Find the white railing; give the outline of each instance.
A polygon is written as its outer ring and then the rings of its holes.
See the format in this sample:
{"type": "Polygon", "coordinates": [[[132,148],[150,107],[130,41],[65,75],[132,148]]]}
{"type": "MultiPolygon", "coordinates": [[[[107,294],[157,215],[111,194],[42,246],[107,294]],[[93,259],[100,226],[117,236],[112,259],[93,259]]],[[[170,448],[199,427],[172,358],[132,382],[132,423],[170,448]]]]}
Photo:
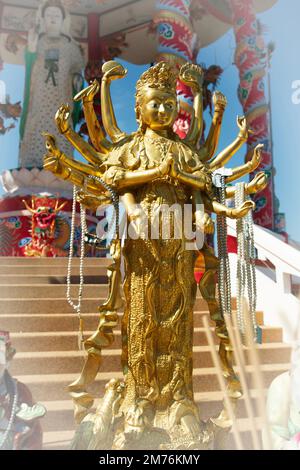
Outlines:
{"type": "MultiPolygon", "coordinates": [[[[292,294],[292,277],[300,278],[300,251],[288,244],[284,242],[272,232],[261,227],[254,225],[254,238],[259,260],[271,262],[275,269],[272,269],[268,263],[256,267],[257,285],[258,294],[257,305],[258,310],[264,310],[264,315],[265,323],[270,325],[283,327],[284,337],[284,341],[291,342],[300,338],[300,302],[298,298],[292,294]]],[[[231,278],[233,289],[233,295],[237,294],[235,288],[236,282],[236,255],[230,253],[231,274],[231,278]]],[[[228,235],[236,236],[236,222],[232,220],[228,219],[228,235]]]]}

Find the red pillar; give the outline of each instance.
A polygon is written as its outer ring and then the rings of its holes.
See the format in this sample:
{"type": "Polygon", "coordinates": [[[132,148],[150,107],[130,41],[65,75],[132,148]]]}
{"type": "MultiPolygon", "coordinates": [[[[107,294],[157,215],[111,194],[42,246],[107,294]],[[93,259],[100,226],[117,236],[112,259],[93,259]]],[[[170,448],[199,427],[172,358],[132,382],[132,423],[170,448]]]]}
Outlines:
{"type": "Polygon", "coordinates": [[[96,13],[90,13],[88,16],[88,62],[85,71],[85,76],[86,80],[90,83],[96,78],[100,80],[101,78],[102,56],[102,50],[100,37],[99,32],[100,15],[96,13]]]}
{"type": "Polygon", "coordinates": [[[101,42],[100,43],[99,31],[100,15],[96,13],[89,13],[88,16],[88,50],[89,60],[96,61],[101,61],[102,57],[101,42]]]}
{"type": "MultiPolygon", "coordinates": [[[[190,19],[190,8],[191,0],[157,0],[156,9],[153,24],[156,28],[158,41],[158,55],[155,61],[166,61],[178,68],[186,62],[193,62],[194,45],[195,37],[192,25],[190,19]]],[[[178,118],[175,123],[174,130],[181,138],[185,137],[188,131],[191,117],[193,102],[193,95],[189,87],[178,81],[177,90],[178,97],[180,104],[180,110],[178,118]]]]}
{"type": "Polygon", "coordinates": [[[269,183],[265,190],[252,197],[256,203],[256,209],[254,213],[254,221],[259,225],[272,230],[274,229],[274,202],[273,163],[269,119],[269,108],[266,101],[265,88],[265,78],[267,63],[267,59],[266,48],[262,37],[259,31],[259,26],[254,7],[253,0],[242,1],[238,0],[230,0],[232,11],[232,19],[236,40],[236,44],[235,63],[239,71],[240,81],[238,92],[239,98],[251,129],[255,132],[248,140],[248,149],[247,156],[249,156],[252,149],[259,143],[264,143],[264,149],[261,163],[256,172],[261,171],[265,171],[269,177],[269,183]]]}

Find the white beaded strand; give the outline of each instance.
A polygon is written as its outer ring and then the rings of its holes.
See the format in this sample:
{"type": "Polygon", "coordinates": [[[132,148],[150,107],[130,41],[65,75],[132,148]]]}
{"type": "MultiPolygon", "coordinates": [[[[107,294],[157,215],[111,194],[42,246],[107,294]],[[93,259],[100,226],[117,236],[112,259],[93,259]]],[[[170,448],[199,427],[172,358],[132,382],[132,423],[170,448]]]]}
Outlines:
{"type": "MultiPolygon", "coordinates": [[[[83,322],[81,314],[81,309],[84,281],[84,275],[83,270],[85,250],[85,244],[87,228],[86,221],[86,211],[83,205],[80,203],[81,240],[80,245],[79,282],[78,297],[77,304],[75,304],[71,297],[71,281],[72,263],[74,252],[75,216],[76,218],[76,202],[78,189],[74,184],[73,189],[73,197],[71,223],[70,244],[67,274],[67,301],[76,312],[78,316],[80,325],[79,328],[79,332],[78,343],[79,349],[83,349],[83,322]]],[[[119,238],[119,199],[118,195],[102,178],[90,175],[86,179],[92,179],[98,182],[106,189],[110,192],[113,205],[115,210],[113,214],[113,217],[108,229],[109,233],[115,223],[115,233],[117,238],[119,238]]],[[[88,192],[86,187],[85,183],[85,192],[88,192]]]]}
{"type": "MultiPolygon", "coordinates": [[[[237,323],[244,343],[246,339],[246,329],[244,313],[244,307],[243,300],[245,296],[245,290],[247,289],[250,316],[253,335],[255,341],[257,338],[256,305],[257,296],[256,283],[255,258],[254,236],[253,229],[253,220],[251,210],[244,218],[237,219],[236,225],[238,251],[237,256],[237,272],[236,276],[237,288],[237,323]]],[[[235,207],[237,208],[241,206],[246,199],[245,194],[245,183],[238,183],[235,196],[235,207]]]]}
{"type": "MultiPolygon", "coordinates": [[[[244,318],[243,311],[243,299],[244,295],[245,275],[245,267],[244,262],[245,258],[244,247],[244,229],[243,218],[236,220],[237,242],[238,249],[237,258],[237,271],[236,275],[237,287],[237,322],[238,328],[241,334],[243,342],[245,342],[245,335],[246,335],[244,318]]],[[[238,208],[243,203],[244,199],[244,187],[242,183],[237,183],[236,187],[235,200],[235,207],[238,208]]]]}
{"type": "Polygon", "coordinates": [[[82,349],[83,337],[83,329],[81,313],[82,295],[83,295],[84,279],[83,269],[85,249],[86,216],[86,212],[84,207],[80,204],[80,219],[81,231],[80,252],[79,275],[79,280],[78,297],[77,304],[75,304],[71,297],[71,279],[72,265],[74,250],[75,219],[76,215],[76,200],[78,189],[74,184],[73,189],[73,198],[72,209],[71,224],[70,243],[68,263],[67,274],[67,291],[66,295],[69,305],[74,309],[78,316],[80,324],[78,341],[79,349],[82,349]]]}
{"type": "Polygon", "coordinates": [[[17,410],[18,395],[17,388],[15,380],[13,380],[14,390],[14,394],[11,412],[7,427],[0,441],[0,450],[2,449],[5,443],[12,428],[15,417],[17,410]]]}
{"type": "MultiPolygon", "coordinates": [[[[222,313],[223,317],[226,314],[231,316],[231,293],[230,270],[228,254],[227,247],[227,229],[226,216],[218,215],[217,218],[217,230],[218,252],[219,263],[218,278],[218,284],[219,300],[222,313]]],[[[220,187],[216,188],[218,199],[219,202],[224,205],[226,204],[225,188],[225,176],[220,174],[220,187]]]]}
{"type": "Polygon", "coordinates": [[[89,179],[96,181],[102,185],[106,190],[110,192],[112,204],[113,204],[115,211],[114,209],[113,217],[110,223],[107,231],[106,234],[110,233],[110,232],[114,224],[115,226],[115,234],[118,239],[119,237],[119,197],[117,193],[100,177],[92,175],[89,175],[88,178],[89,179]]]}

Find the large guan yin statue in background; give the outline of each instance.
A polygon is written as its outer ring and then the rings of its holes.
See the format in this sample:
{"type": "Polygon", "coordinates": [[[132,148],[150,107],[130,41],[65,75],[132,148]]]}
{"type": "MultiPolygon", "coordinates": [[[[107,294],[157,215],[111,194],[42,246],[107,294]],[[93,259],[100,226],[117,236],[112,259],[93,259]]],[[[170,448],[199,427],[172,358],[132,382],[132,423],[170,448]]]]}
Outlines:
{"type": "MultiPolygon", "coordinates": [[[[36,27],[29,32],[27,49],[25,53],[26,72],[24,106],[20,128],[21,140],[19,160],[19,167],[42,167],[42,162],[44,151],[44,142],[41,134],[45,127],[55,134],[57,134],[53,117],[59,105],[64,102],[73,103],[73,95],[82,84],[81,73],[84,66],[83,56],[80,48],[71,37],[68,32],[68,15],[60,0],[48,0],[42,5],[37,14],[36,27]]],[[[60,143],[66,152],[72,153],[72,147],[62,138],[60,143]]],[[[76,123],[76,108],[73,117],[76,123]]]]}

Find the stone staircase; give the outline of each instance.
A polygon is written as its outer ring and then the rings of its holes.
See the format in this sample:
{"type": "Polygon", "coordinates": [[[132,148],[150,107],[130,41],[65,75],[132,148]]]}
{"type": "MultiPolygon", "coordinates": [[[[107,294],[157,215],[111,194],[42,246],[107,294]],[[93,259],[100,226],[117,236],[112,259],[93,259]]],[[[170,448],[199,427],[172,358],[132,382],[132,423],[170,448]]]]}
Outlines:
{"type": "MultiPolygon", "coordinates": [[[[24,258],[0,258],[0,329],[10,330],[13,346],[18,350],[11,366],[11,373],[21,381],[28,385],[36,401],[43,403],[48,411],[42,422],[45,449],[66,449],[74,433],[73,406],[66,390],[67,385],[75,379],[82,368],[84,356],[77,346],[78,319],[66,301],[66,272],[67,260],[62,258],[50,259],[24,258]]],[[[194,381],[195,399],[200,404],[203,420],[216,414],[222,410],[222,398],[202,322],[203,315],[207,313],[207,305],[198,293],[194,317],[194,381]]],[[[266,389],[275,377],[289,368],[290,354],[289,346],[282,343],[282,332],[280,328],[268,327],[263,324],[263,312],[257,312],[257,321],[260,326],[262,343],[259,347],[259,355],[266,389]]],[[[97,306],[104,301],[107,291],[106,266],[111,262],[105,258],[98,259],[85,259],[85,282],[83,310],[85,333],[90,334],[97,327],[97,306]]],[[[92,391],[99,395],[103,393],[105,384],[113,377],[122,377],[120,362],[120,352],[121,340],[120,329],[117,329],[115,342],[112,349],[103,350],[103,363],[92,391]]],[[[251,448],[251,441],[244,399],[239,402],[238,418],[244,444],[246,448],[251,448]]],[[[254,388],[252,378],[253,368],[246,353],[247,363],[246,369],[253,403],[258,394],[254,388]]],[[[72,278],[72,293],[77,293],[79,278],[75,274],[72,278]]],[[[74,259],[74,274],[78,273],[78,259],[74,259]]],[[[232,435],[228,444],[234,448],[232,435]]]]}

